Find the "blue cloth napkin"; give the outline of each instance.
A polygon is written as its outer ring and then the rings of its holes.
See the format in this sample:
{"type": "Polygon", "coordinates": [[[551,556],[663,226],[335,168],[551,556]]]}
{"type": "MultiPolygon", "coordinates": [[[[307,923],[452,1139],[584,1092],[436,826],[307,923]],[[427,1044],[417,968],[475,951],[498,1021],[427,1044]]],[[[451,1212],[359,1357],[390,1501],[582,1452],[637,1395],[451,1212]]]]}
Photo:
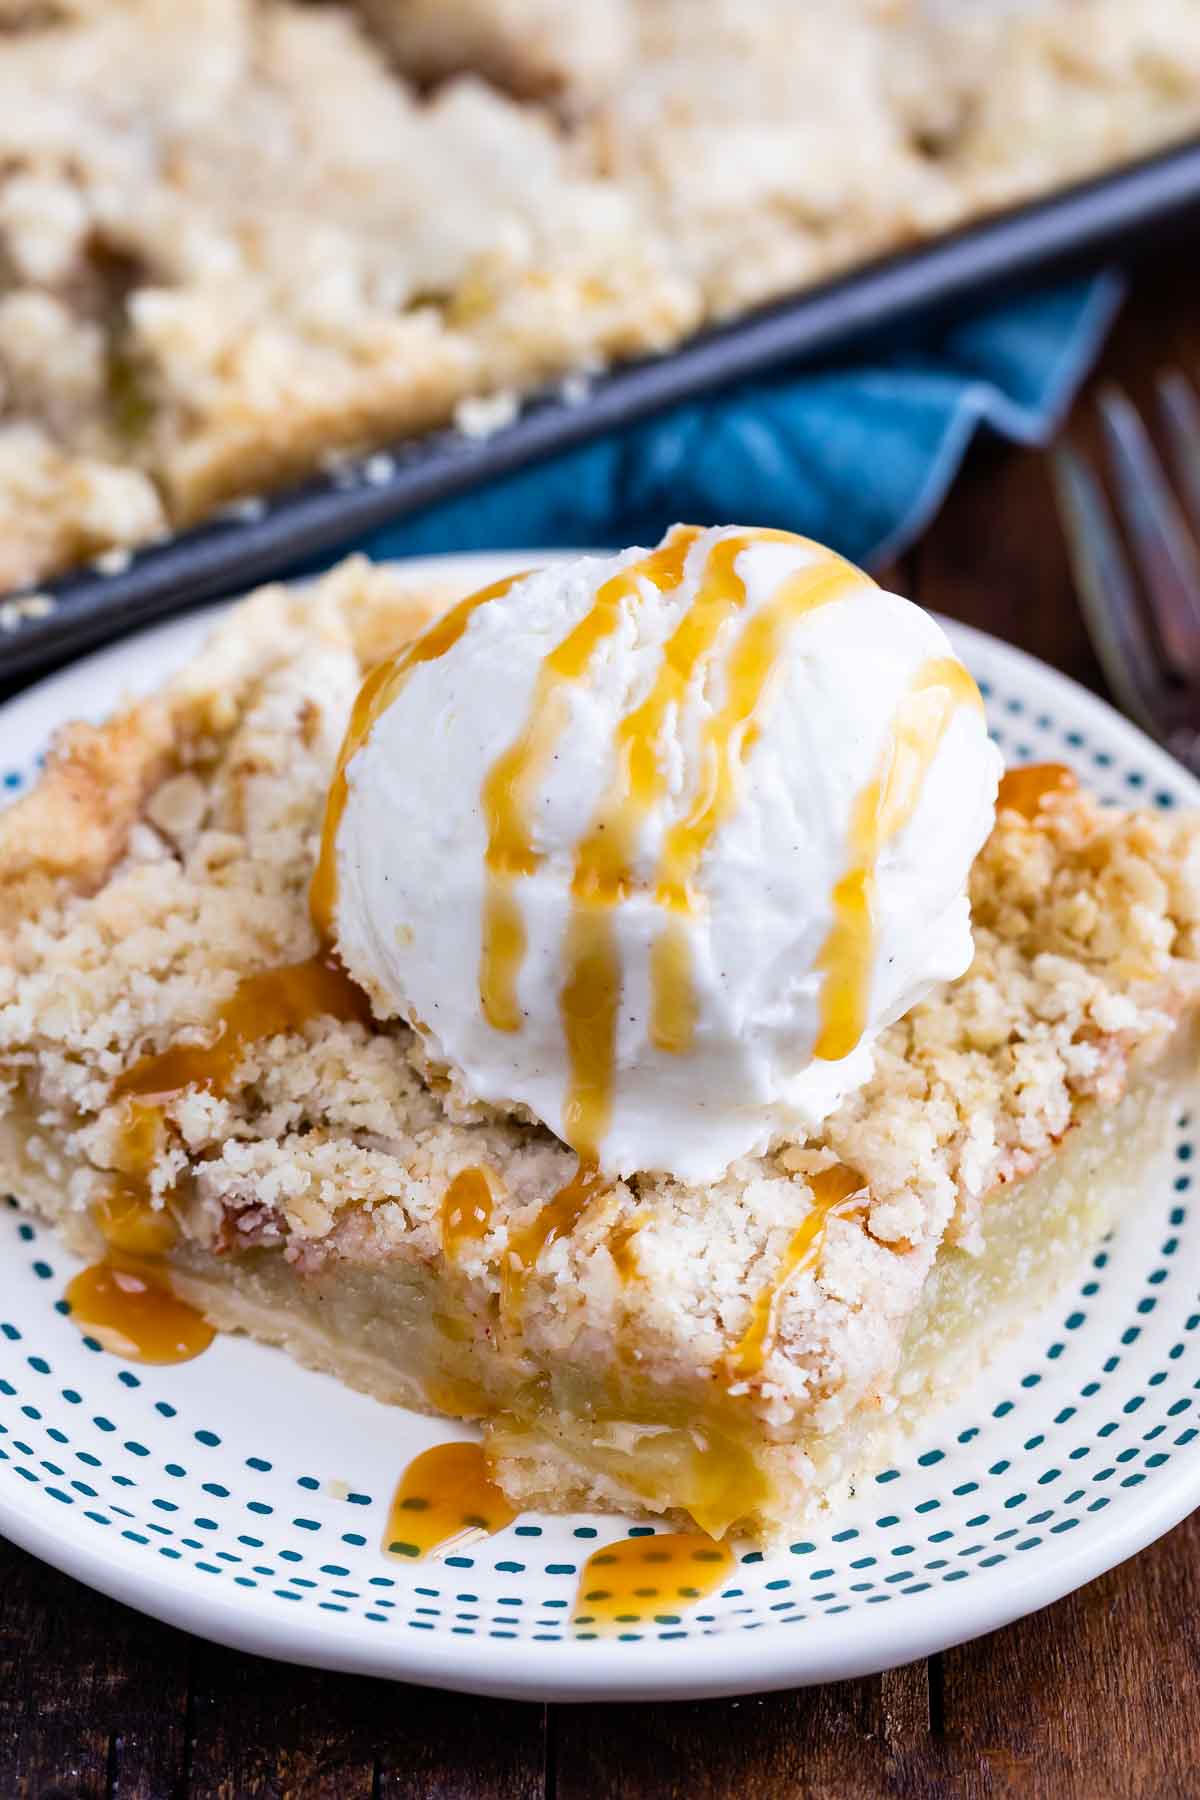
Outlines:
{"type": "Polygon", "coordinates": [[[856,367],[821,373],[779,370],[676,408],[435,506],[373,534],[359,546],[377,557],[505,548],[650,544],[673,522],[762,524],[790,528],[827,543],[858,563],[879,562],[905,548],[936,512],[980,423],[1025,444],[1046,443],[1098,350],[1123,293],[1119,276],[1104,274],[1007,305],[949,329],[937,342],[856,367]]]}

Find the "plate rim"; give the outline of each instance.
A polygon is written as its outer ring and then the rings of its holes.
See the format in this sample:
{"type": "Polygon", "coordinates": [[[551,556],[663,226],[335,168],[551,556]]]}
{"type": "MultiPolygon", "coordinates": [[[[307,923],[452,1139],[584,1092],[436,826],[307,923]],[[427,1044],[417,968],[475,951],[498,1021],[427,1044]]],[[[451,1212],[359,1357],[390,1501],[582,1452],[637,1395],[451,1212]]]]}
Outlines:
{"type": "MultiPolygon", "coordinates": [[[[228,1647],[281,1661],[507,1699],[605,1702],[722,1697],[845,1679],[880,1672],[982,1636],[1051,1604],[1148,1547],[1200,1505],[1200,1457],[1183,1458],[1130,1514],[1113,1514],[1047,1564],[1014,1570],[1005,1582],[964,1603],[942,1589],[915,1596],[904,1614],[891,1615],[886,1631],[869,1612],[823,1617],[818,1636],[743,1638],[692,1638],[663,1645],[655,1640],[545,1645],[517,1640],[497,1649],[480,1642],[367,1638],[353,1621],[277,1620],[145,1563],[118,1540],[67,1536],[29,1500],[0,1483],[0,1532],[41,1561],[140,1612],[228,1647]]],[[[243,596],[239,594],[142,629],[63,667],[0,705],[0,729],[17,731],[51,705],[67,720],[94,693],[102,712],[112,711],[139,646],[180,644],[181,660],[243,596]]],[[[937,615],[957,648],[1008,667],[1019,687],[1061,697],[1076,720],[1101,720],[1107,736],[1200,805],[1200,782],[1101,697],[1029,653],[973,626],[937,615]]],[[[592,552],[531,549],[418,557],[391,562],[414,579],[496,578],[499,573],[592,552]]],[[[159,660],[147,687],[162,682],[159,660]]]]}

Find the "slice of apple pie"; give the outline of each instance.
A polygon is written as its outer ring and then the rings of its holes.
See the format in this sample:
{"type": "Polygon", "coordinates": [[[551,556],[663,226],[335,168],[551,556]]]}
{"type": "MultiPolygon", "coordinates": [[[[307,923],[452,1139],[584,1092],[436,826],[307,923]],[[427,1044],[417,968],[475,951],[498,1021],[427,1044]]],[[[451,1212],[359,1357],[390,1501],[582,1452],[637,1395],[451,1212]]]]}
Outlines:
{"type": "MultiPolygon", "coordinates": [[[[492,1472],[514,1505],[610,1507],[689,1516],[708,1531],[777,1532],[887,1458],[894,1433],[967,1384],[988,1350],[1050,1296],[1143,1185],[1181,1091],[1193,1085],[1200,976],[1200,829],[1190,816],[1102,809],[1063,769],[1011,770],[983,848],[994,778],[969,683],[921,625],[844,564],[781,534],[677,531],[656,551],[576,564],[452,609],[396,572],[351,561],[304,591],[267,588],[231,612],[200,657],[152,698],[62,734],[35,789],[0,817],[0,1180],[94,1262],[75,1311],[118,1350],[165,1359],[199,1345],[170,1311],[249,1333],[384,1400],[480,1421],[492,1472]],[[824,680],[870,617],[898,644],[898,706],[856,736],[856,702],[836,693],[852,768],[877,774],[852,790],[845,853],[795,985],[771,945],[801,930],[783,856],[750,874],[785,900],[754,927],[771,977],[713,1062],[729,959],[719,955],[726,889],[704,870],[741,867],[736,829],[780,732],[818,729],[824,680]],[[967,831],[973,958],[954,894],[939,914],[945,966],[902,993],[870,959],[940,877],[904,863],[906,832],[932,833],[921,782],[955,781],[974,756],[985,797],[967,831]],[[618,721],[619,752],[580,778],[592,834],[583,834],[553,770],[577,756],[602,699],[618,721]],[[443,887],[422,911],[428,849],[395,836],[405,820],[444,809],[443,887]],[[476,844],[454,812],[468,740],[492,761],[476,844]],[[549,1084],[535,1024],[544,981],[562,1010],[565,1066],[549,1084]],[[325,823],[339,881],[316,912],[345,961],[318,935],[309,901],[325,823]],[[452,971],[408,967],[441,929],[477,947],[452,971]],[[496,1014],[455,1026],[457,998],[480,978],[496,1014]],[[467,851],[482,858],[477,911],[450,877],[467,851]],[[805,1086],[762,1083],[789,1056],[818,1074],[805,1086]],[[480,703],[469,656],[494,673],[494,695],[480,703]],[[392,916],[374,894],[390,876],[403,891],[392,916]],[[808,681],[811,705],[784,706],[794,684],[808,681]],[[677,733],[686,755],[645,755],[677,733]]],[[[788,816],[811,861],[821,831],[793,795],[788,816]]]]}

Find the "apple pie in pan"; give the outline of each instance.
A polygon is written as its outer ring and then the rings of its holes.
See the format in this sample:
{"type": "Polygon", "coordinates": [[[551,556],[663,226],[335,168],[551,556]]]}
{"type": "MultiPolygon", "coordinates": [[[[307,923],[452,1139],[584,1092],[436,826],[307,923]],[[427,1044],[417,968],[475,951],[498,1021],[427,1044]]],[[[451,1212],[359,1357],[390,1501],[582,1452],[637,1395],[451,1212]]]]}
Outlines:
{"type": "Polygon", "coordinates": [[[0,590],[31,584],[73,563],[151,540],[343,456],[455,421],[468,434],[493,428],[530,389],[674,346],[696,329],[890,249],[1181,138],[1200,127],[1200,14],[1193,0],[1046,0],[950,7],[933,0],[385,0],[193,0],[0,0],[0,590]]]}

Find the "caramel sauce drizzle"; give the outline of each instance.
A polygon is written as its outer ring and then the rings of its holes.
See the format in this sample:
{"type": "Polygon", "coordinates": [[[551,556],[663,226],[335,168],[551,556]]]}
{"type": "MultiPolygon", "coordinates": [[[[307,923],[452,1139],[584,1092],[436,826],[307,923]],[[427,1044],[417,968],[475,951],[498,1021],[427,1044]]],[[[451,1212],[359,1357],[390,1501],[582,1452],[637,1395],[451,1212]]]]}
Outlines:
{"type": "MultiPolygon", "coordinates": [[[[790,533],[746,533],[717,543],[708,560],[696,599],[667,642],[658,674],[645,700],[618,727],[616,775],[576,855],[560,1002],[570,1082],[564,1113],[565,1136],[582,1159],[575,1180],[543,1211],[550,1230],[539,1240],[539,1220],[522,1235],[528,1242],[517,1247],[525,1269],[552,1239],[571,1227],[602,1186],[594,1170],[611,1119],[617,1023],[623,975],[612,911],[633,887],[635,859],[645,819],[666,788],[656,749],[669,713],[713,656],[724,624],[745,604],[745,584],[736,572],[736,558],[754,541],[789,541],[790,533]]],[[[711,722],[706,743],[708,769],[698,809],[666,838],[656,885],[657,899],[664,901],[664,878],[696,865],[714,831],[736,803],[736,784],[726,770],[736,742],[749,752],[746,732],[783,645],[782,624],[843,590],[857,575],[839,559],[832,572],[827,564],[788,581],[746,627],[732,653],[726,703],[711,722]]],[[[695,1003],[690,996],[690,945],[685,937],[656,957],[652,971],[655,987],[653,1039],[660,1048],[686,1050],[691,1034],[680,1022],[694,1019],[695,1003]]]]}
{"type": "Polygon", "coordinates": [[[622,1282],[627,1285],[641,1275],[634,1239],[648,1221],[649,1214],[644,1211],[634,1214],[612,1230],[606,1246],[622,1282]]]}
{"type": "Polygon", "coordinates": [[[511,1235],[502,1274],[502,1311],[510,1322],[519,1312],[527,1283],[542,1253],[561,1237],[569,1235],[592,1202],[607,1192],[610,1184],[592,1160],[581,1159],[573,1176],[526,1224],[511,1235]]]}
{"type": "Polygon", "coordinates": [[[1028,822],[1034,822],[1048,797],[1078,791],[1078,779],[1068,766],[1055,763],[1040,763],[1007,768],[1000,781],[996,804],[998,813],[1005,811],[1017,813],[1028,822]]]}
{"type": "Polygon", "coordinates": [[[679,1055],[690,1049],[697,1020],[690,943],[685,923],[703,904],[694,884],[699,866],[717,831],[733,813],[739,800],[740,774],[758,739],[757,716],[783,652],[789,630],[802,616],[843,597],[849,588],[867,581],[860,571],[827,551],[818,564],[783,581],[773,598],[748,620],[734,645],[727,672],[727,692],[723,705],[705,726],[700,783],[689,812],[666,834],[655,882],[656,899],[673,916],[653,950],[651,1039],[660,1050],[679,1055]]]}
{"type": "MultiPolygon", "coordinates": [[[[368,1024],[371,1016],[367,998],[332,957],[322,955],[245,977],[218,1014],[210,1043],[174,1046],[138,1060],[115,1081],[110,1098],[127,1102],[117,1153],[119,1167],[94,1214],[110,1248],[105,1260],[79,1273],[65,1290],[74,1320],[118,1355],[145,1362],[176,1362],[200,1353],[213,1340],[213,1329],[200,1313],[171,1292],[165,1273],[154,1266],[174,1242],[175,1226],[170,1214],[151,1205],[147,1179],[163,1132],[162,1106],[192,1085],[225,1093],[249,1042],[298,1030],[311,1018],[325,1016],[368,1024]]],[[[412,668],[443,655],[462,635],[478,607],[508,591],[520,574],[496,582],[459,603],[398,655],[369,672],[356,699],[327,800],[319,857],[310,888],[310,910],[323,943],[332,943],[336,908],[336,839],[348,795],[346,768],[382,712],[393,702],[412,668]]],[[[461,1229],[470,1229],[464,1208],[461,1229]]]]}
{"type": "Polygon", "coordinates": [[[645,821],[667,792],[667,765],[659,753],[661,736],[671,711],[683,704],[692,685],[712,662],[723,627],[746,604],[746,585],[736,571],[737,557],[755,541],[798,541],[782,530],[742,534],[719,541],[710,552],[697,595],[664,645],[657,676],[643,702],[620,720],[615,736],[616,770],[591,826],[577,848],[572,886],[574,899],[614,907],[626,898],[636,883],[634,866],[645,821]]]}
{"type": "MultiPolygon", "coordinates": [[[[468,1248],[478,1245],[490,1229],[495,1200],[492,1178],[485,1167],[471,1166],[458,1171],[445,1190],[440,1211],[442,1250],[449,1264],[456,1264],[468,1248]]],[[[425,1380],[425,1395],[431,1406],[448,1415],[466,1419],[484,1418],[495,1410],[484,1388],[474,1381],[447,1373],[436,1373],[425,1380]]],[[[470,1343],[475,1331],[468,1311],[453,1308],[432,1315],[438,1330],[454,1343],[470,1343]]]]}
{"type": "Polygon", "coordinates": [[[116,1152],[120,1167],[93,1209],[93,1219],[106,1241],[105,1257],[73,1277],[63,1293],[73,1322],[110,1352],[130,1361],[162,1365],[190,1360],[208,1348],[216,1332],[199,1311],[173,1293],[162,1260],[177,1238],[177,1226],[169,1209],[152,1205],[148,1179],[161,1136],[161,1115],[153,1105],[129,1102],[126,1107],[116,1152]]]}
{"type": "MultiPolygon", "coordinates": [[[[613,912],[636,886],[635,864],[646,820],[667,791],[667,765],[658,750],[666,722],[713,660],[725,625],[746,605],[746,587],[736,568],[737,558],[754,542],[801,541],[780,530],[739,534],[719,541],[710,551],[696,597],[665,644],[656,678],[643,702],[621,720],[616,733],[616,770],[592,823],[576,850],[561,1006],[572,1076],[568,1108],[576,1107],[595,1147],[608,1128],[622,970],[613,912]]],[[[652,955],[652,1040],[659,1048],[681,1053],[690,1043],[695,1024],[689,940],[683,931],[665,936],[652,955]]],[[[715,728],[736,699],[753,707],[754,702],[738,683],[742,673],[736,647],[730,672],[731,698],[711,726],[705,748],[711,763],[715,728]]],[[[668,837],[662,860],[668,864],[678,827],[668,837]]],[[[720,822],[714,811],[708,836],[720,822]]],[[[815,586],[829,572],[822,564],[815,586]]],[[[708,837],[696,849],[697,862],[708,837]]]]}
{"type": "Polygon", "coordinates": [[[592,1552],[581,1571],[573,1619],[574,1626],[583,1636],[598,1631],[679,1623],[680,1614],[717,1589],[735,1567],[735,1556],[728,1546],[700,1532],[685,1532],[623,1539],[592,1552]]]}
{"type": "Polygon", "coordinates": [[[212,1041],[203,1045],[176,1045],[138,1060],[113,1083],[111,1099],[125,1102],[116,1152],[118,1166],[93,1214],[109,1248],[104,1259],[76,1275],[64,1293],[75,1322],[116,1355],[148,1363],[173,1363],[199,1355],[211,1342],[215,1331],[200,1312],[173,1293],[161,1261],[176,1240],[176,1224],[169,1210],[152,1205],[148,1179],[164,1132],[163,1106],[191,1085],[219,1093],[226,1092],[249,1041],[299,1030],[307,1020],[321,1015],[367,1023],[370,1016],[366,998],[337,964],[319,957],[244,977],[218,1014],[212,1041]]]}
{"type": "Polygon", "coordinates": [[[483,1447],[474,1443],[448,1443],[428,1449],[409,1464],[397,1486],[381,1546],[385,1554],[415,1560],[504,1529],[517,1515],[489,1474],[483,1447]]]}
{"type": "Polygon", "coordinates": [[[377,665],[366,677],[355,700],[327,798],[318,859],[310,886],[310,913],[322,943],[331,944],[335,937],[337,893],[336,842],[348,797],[347,768],[379,718],[397,698],[414,667],[440,658],[460,640],[477,609],[504,594],[530,571],[521,571],[491,584],[460,601],[395,656],[377,665]]]}
{"type": "MultiPolygon", "coordinates": [[[[542,663],[523,730],[487,773],[481,797],[488,835],[479,991],[485,1016],[496,1030],[520,1029],[517,983],[525,948],[524,928],[512,885],[538,867],[530,811],[534,791],[566,723],[565,690],[582,678],[597,647],[619,627],[625,601],[637,595],[643,579],[668,592],[683,582],[687,554],[700,529],[682,526],[657,550],[603,583],[590,609],[542,663]]],[[[603,916],[575,908],[566,944],[567,973],[561,1000],[570,1074],[563,1133],[579,1159],[574,1175],[530,1221],[511,1236],[502,1276],[502,1308],[510,1321],[518,1313],[528,1279],[544,1249],[571,1231],[589,1204],[609,1186],[598,1170],[598,1153],[611,1113],[612,1064],[621,973],[617,949],[603,916]]]]}
{"type": "Polygon", "coordinates": [[[776,1339],[780,1307],[788,1286],[799,1271],[812,1265],[820,1254],[828,1222],[833,1217],[853,1217],[865,1211],[863,1197],[867,1185],[864,1176],[846,1165],[836,1165],[810,1178],[812,1206],[792,1236],[774,1277],[761,1291],[755,1301],[750,1322],[728,1358],[730,1374],[736,1379],[745,1379],[760,1373],[776,1339]]]}
{"type": "Polygon", "coordinates": [[[693,679],[711,660],[723,625],[745,598],[745,585],[735,573],[734,561],[750,540],[745,536],[721,541],[712,551],[697,595],[665,645],[658,674],[645,700],[619,723],[616,735],[616,771],[592,824],[576,850],[565,951],[565,977],[560,1001],[571,1073],[566,1118],[568,1141],[589,1143],[594,1155],[610,1122],[617,1020],[623,975],[613,912],[633,888],[635,861],[645,820],[666,790],[666,768],[657,751],[668,712],[682,702],[693,679]]]}
{"type": "Polygon", "coordinates": [[[469,1167],[460,1171],[449,1184],[443,1197],[440,1215],[443,1249],[447,1257],[454,1260],[465,1246],[476,1243],[486,1235],[490,1225],[494,1204],[494,1194],[488,1173],[483,1167],[469,1167]]]}
{"type": "Polygon", "coordinates": [[[581,1157],[581,1168],[597,1164],[600,1146],[611,1122],[617,1019],[621,996],[622,970],[620,954],[607,914],[573,907],[564,944],[565,976],[559,998],[568,1065],[568,1090],[563,1112],[564,1136],[581,1157]]]}
{"type": "MultiPolygon", "coordinates": [[[[618,1013],[624,976],[613,912],[634,888],[636,859],[647,818],[666,793],[666,770],[658,751],[666,721],[715,657],[724,627],[746,604],[746,587],[735,566],[741,553],[756,541],[807,542],[783,531],[754,531],[718,541],[709,555],[695,599],[668,639],[651,690],[617,727],[615,773],[575,856],[560,1005],[569,1072],[562,1133],[580,1158],[575,1176],[510,1243],[505,1269],[505,1311],[511,1316],[542,1250],[572,1228],[605,1184],[598,1174],[599,1151],[611,1121],[618,1013]]],[[[520,1029],[516,985],[526,946],[514,883],[538,867],[531,822],[532,795],[566,723],[565,689],[584,675],[597,645],[617,628],[624,603],[647,578],[665,592],[681,585],[697,528],[679,529],[662,548],[601,586],[589,612],[542,664],[523,732],[490,769],[481,795],[488,839],[480,986],[484,1015],[497,1030],[520,1029]]],[[[690,917],[700,905],[692,882],[713,835],[738,803],[738,771],[756,741],[754,721],[793,622],[864,578],[841,559],[824,552],[814,567],[789,578],[746,625],[731,650],[725,702],[706,728],[700,789],[688,816],[667,833],[654,882],[656,898],[667,909],[690,917]]],[[[677,1055],[690,1047],[696,1014],[690,940],[682,923],[663,934],[652,955],[652,1040],[677,1055]]]]}
{"type": "Polygon", "coordinates": [[[166,1208],[156,1208],[132,1180],[117,1180],[93,1207],[93,1217],[110,1248],[131,1257],[147,1259],[160,1257],[173,1247],[178,1235],[174,1218],[166,1208]]]}
{"type": "Polygon", "coordinates": [[[128,1097],[123,1108],[114,1154],[117,1168],[111,1175],[107,1189],[93,1208],[93,1217],[110,1249],[132,1257],[153,1258],[162,1256],[173,1246],[178,1232],[173,1217],[166,1207],[153,1206],[149,1185],[150,1172],[164,1137],[164,1121],[158,1106],[128,1097]]]}
{"type": "Polygon", "coordinates": [[[532,802],[537,782],[544,773],[567,722],[566,691],[584,675],[597,648],[619,628],[626,600],[637,596],[641,581],[650,581],[664,593],[678,587],[683,580],[687,555],[700,529],[682,526],[657,550],[601,584],[588,611],[541,664],[523,730],[488,770],[480,799],[488,833],[485,860],[487,880],[484,908],[479,985],[484,1015],[495,1030],[517,1032],[522,1024],[516,988],[526,945],[523,920],[512,889],[516,880],[532,874],[540,862],[533,843],[532,802]]]}
{"type": "Polygon", "coordinates": [[[226,1092],[247,1045],[253,1041],[297,1031],[310,1019],[325,1016],[369,1025],[371,1015],[366,997],[336,962],[320,956],[243,977],[216,1017],[214,1039],[207,1045],[174,1045],[157,1054],[141,1058],[115,1080],[110,1097],[132,1101],[135,1109],[160,1106],[194,1084],[218,1094],[226,1092]]]}
{"type": "Polygon", "coordinates": [[[875,952],[874,910],[876,870],[882,850],[908,825],[918,806],[927,776],[958,706],[983,707],[977,686],[961,663],[949,657],[930,660],[917,672],[892,721],[877,773],[857,797],[850,826],[851,861],[833,891],[833,921],[815,965],[824,975],[821,999],[821,1021],[813,1054],[822,1060],[839,1061],[855,1049],[866,1027],[875,952]]]}

